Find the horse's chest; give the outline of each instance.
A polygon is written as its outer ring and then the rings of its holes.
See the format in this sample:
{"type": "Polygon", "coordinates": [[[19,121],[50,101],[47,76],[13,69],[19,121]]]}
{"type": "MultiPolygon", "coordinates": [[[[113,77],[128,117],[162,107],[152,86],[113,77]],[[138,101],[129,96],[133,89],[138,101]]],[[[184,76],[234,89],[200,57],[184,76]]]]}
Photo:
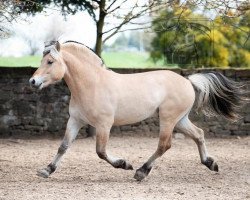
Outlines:
{"type": "Polygon", "coordinates": [[[70,106],[69,109],[70,116],[72,116],[77,119],[83,122],[87,123],[91,125],[93,125],[93,116],[89,113],[91,113],[90,109],[84,106],[75,104],[74,106],[70,106]]]}

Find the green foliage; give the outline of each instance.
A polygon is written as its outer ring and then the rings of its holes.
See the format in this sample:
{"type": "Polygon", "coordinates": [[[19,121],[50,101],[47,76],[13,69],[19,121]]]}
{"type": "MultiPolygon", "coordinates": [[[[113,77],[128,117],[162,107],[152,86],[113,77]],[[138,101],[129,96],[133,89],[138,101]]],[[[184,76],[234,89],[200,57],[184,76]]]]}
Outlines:
{"type": "Polygon", "coordinates": [[[95,19],[96,19],[95,8],[92,0],[44,0],[34,0],[30,1],[24,0],[18,0],[19,4],[16,6],[16,10],[20,10],[21,13],[35,14],[39,12],[41,12],[46,8],[47,8],[51,5],[56,5],[56,9],[60,9],[63,14],[74,14],[78,11],[80,11],[87,10],[90,15],[91,16],[95,19]]]}
{"type": "Polygon", "coordinates": [[[250,67],[250,25],[249,27],[250,15],[248,11],[243,17],[240,18],[216,17],[212,22],[204,16],[196,14],[187,8],[180,8],[179,6],[162,12],[160,16],[154,20],[153,25],[155,36],[152,42],[153,49],[150,54],[153,60],[156,61],[164,57],[166,63],[170,63],[177,64],[182,67],[193,65],[193,67],[250,67]]]}

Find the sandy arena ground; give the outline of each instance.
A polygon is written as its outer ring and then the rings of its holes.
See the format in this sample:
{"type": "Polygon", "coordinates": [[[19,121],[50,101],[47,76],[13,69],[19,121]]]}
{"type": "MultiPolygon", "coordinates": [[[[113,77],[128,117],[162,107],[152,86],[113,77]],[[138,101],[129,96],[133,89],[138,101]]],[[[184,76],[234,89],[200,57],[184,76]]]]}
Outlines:
{"type": "MultiPolygon", "coordinates": [[[[62,161],[61,166],[50,178],[46,179],[36,176],[36,170],[44,167],[49,163],[56,152],[61,140],[0,140],[0,200],[30,200],[57,200],[70,199],[75,200],[79,199],[83,200],[98,199],[116,199],[133,200],[146,199],[150,200],[163,199],[178,200],[182,199],[195,200],[215,200],[219,199],[224,200],[239,200],[250,199],[250,136],[245,138],[223,139],[207,139],[207,144],[210,154],[213,155],[219,165],[220,173],[211,172],[204,166],[200,164],[198,152],[194,142],[189,139],[174,139],[172,148],[157,161],[149,176],[143,182],[138,182],[133,179],[135,171],[127,171],[120,169],[115,169],[105,162],[99,159],[95,153],[95,142],[92,138],[86,139],[78,139],[67,153],[62,161]]],[[[109,152],[115,156],[119,156],[128,160],[133,165],[134,169],[139,168],[153,152],[156,148],[158,140],[157,138],[144,137],[135,137],[128,136],[124,137],[111,137],[108,148],[109,152]]]]}

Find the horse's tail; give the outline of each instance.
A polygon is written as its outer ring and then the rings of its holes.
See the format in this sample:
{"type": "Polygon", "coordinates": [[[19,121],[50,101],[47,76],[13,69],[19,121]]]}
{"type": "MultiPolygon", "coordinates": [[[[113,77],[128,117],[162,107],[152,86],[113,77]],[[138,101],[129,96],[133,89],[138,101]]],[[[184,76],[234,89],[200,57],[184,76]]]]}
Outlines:
{"type": "Polygon", "coordinates": [[[196,104],[198,110],[202,110],[206,115],[211,116],[218,115],[222,115],[228,119],[232,120],[236,120],[240,117],[237,113],[237,109],[241,106],[244,99],[243,94],[242,84],[230,80],[221,74],[222,73],[214,72],[213,73],[199,74],[195,74],[188,77],[192,84],[195,90],[196,96],[195,104],[196,104]]]}

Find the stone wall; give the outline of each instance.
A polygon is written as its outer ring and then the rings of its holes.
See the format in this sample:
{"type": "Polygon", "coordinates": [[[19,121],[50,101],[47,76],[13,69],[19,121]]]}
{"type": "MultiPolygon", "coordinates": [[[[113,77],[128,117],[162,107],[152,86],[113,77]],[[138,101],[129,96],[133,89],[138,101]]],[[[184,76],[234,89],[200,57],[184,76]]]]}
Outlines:
{"type": "MultiPolygon", "coordinates": [[[[41,91],[37,91],[30,88],[28,81],[35,70],[36,69],[28,67],[26,68],[0,68],[0,137],[11,137],[22,138],[50,136],[58,137],[64,134],[64,132],[68,116],[68,104],[70,97],[70,93],[67,87],[63,81],[57,85],[51,86],[41,91]]],[[[246,104],[241,110],[242,119],[236,123],[231,123],[221,118],[208,118],[201,114],[198,115],[193,113],[191,117],[195,123],[211,135],[219,136],[220,135],[249,135],[250,129],[250,104],[246,104]]],[[[148,119],[135,124],[117,127],[113,127],[112,133],[119,134],[147,134],[151,133],[156,134],[159,130],[159,126],[158,113],[148,119]]],[[[242,81],[246,83],[246,87],[249,92],[250,86],[250,70],[236,70],[230,69],[228,70],[218,70],[223,74],[237,81],[242,81]]],[[[115,71],[121,73],[134,73],[138,72],[151,71],[150,69],[112,69],[115,71]]],[[[210,70],[187,70],[175,69],[174,71],[184,76],[202,71],[212,71],[210,70]]],[[[85,136],[85,130],[87,126],[84,126],[80,133],[85,136]]]]}

